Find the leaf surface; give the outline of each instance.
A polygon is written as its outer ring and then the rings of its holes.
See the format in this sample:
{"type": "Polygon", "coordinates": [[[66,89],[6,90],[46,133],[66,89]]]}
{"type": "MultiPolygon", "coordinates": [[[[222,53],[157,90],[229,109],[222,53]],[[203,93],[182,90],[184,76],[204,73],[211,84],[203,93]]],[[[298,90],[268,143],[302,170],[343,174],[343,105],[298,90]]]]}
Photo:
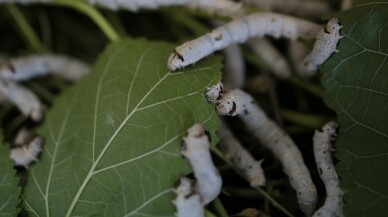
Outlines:
{"type": "Polygon", "coordinates": [[[341,178],[341,186],[344,191],[344,214],[351,217],[360,216],[386,216],[388,212],[388,116],[388,1],[373,2],[364,0],[358,0],[352,9],[334,15],[339,17],[340,23],[344,26],[340,34],[344,37],[339,41],[338,53],[332,56],[320,69],[324,74],[322,81],[326,89],[324,97],[327,104],[336,111],[340,125],[340,132],[336,142],[336,156],[340,161],[336,168],[341,178]]]}
{"type": "MultiPolygon", "coordinates": [[[[0,144],[0,217],[16,217],[20,211],[19,206],[21,189],[18,185],[18,179],[16,176],[16,172],[13,167],[14,167],[14,163],[12,161],[9,156],[10,152],[6,145],[0,144]]],[[[3,139],[1,132],[0,135],[0,140],[2,144],[3,139]]]]}
{"type": "Polygon", "coordinates": [[[129,39],[110,45],[102,54],[95,65],[92,73],[61,96],[48,114],[44,125],[39,132],[47,138],[41,162],[30,170],[28,184],[24,194],[24,208],[29,211],[30,216],[173,216],[175,209],[171,201],[176,197],[172,191],[175,182],[182,176],[190,172],[190,168],[179,152],[181,141],[187,129],[197,122],[203,123],[206,129],[214,135],[219,123],[217,116],[212,106],[205,101],[204,94],[205,88],[218,82],[221,77],[220,70],[221,66],[219,58],[210,58],[194,66],[176,73],[168,72],[166,62],[175,45],[163,43],[129,39]]]}

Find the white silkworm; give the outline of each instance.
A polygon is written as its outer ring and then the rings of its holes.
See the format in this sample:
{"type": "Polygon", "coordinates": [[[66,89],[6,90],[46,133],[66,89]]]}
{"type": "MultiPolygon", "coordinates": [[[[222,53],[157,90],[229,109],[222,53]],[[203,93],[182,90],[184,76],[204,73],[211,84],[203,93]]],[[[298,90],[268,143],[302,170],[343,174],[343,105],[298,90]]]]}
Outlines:
{"type": "Polygon", "coordinates": [[[307,216],[311,216],[314,211],[317,199],[317,192],[311,178],[308,170],[303,161],[302,155],[293,141],[284,131],[271,120],[266,115],[256,103],[254,99],[248,94],[240,90],[231,90],[221,94],[221,98],[216,104],[216,109],[219,114],[233,116],[238,115],[243,121],[249,130],[260,140],[262,145],[271,150],[275,157],[279,159],[282,163],[284,172],[289,176],[291,185],[297,191],[298,202],[302,210],[307,216]]]}
{"type": "Polygon", "coordinates": [[[341,37],[339,33],[342,26],[340,26],[338,18],[331,18],[328,22],[326,26],[322,28],[318,35],[315,43],[313,48],[311,52],[304,60],[299,66],[298,70],[301,75],[307,76],[311,76],[315,74],[319,66],[329,58],[334,52],[338,52],[337,47],[338,42],[341,37]]]}
{"type": "Polygon", "coordinates": [[[292,39],[300,38],[309,39],[315,38],[321,28],[320,25],[304,20],[290,16],[267,12],[262,13],[252,14],[235,20],[225,25],[221,26],[206,34],[194,40],[186,42],[180,46],[177,47],[168,59],[167,67],[172,71],[192,64],[214,52],[235,43],[242,43],[253,37],[261,37],[265,35],[269,35],[275,37],[275,38],[284,37],[292,39]]]}
{"type": "Polygon", "coordinates": [[[312,18],[316,18],[326,14],[330,12],[329,2],[325,1],[321,1],[299,0],[242,0],[243,4],[248,5],[254,6],[282,13],[294,15],[299,17],[312,18]]]}
{"type": "Polygon", "coordinates": [[[45,106],[41,103],[36,95],[31,91],[21,86],[16,83],[11,81],[7,81],[0,79],[0,94],[4,96],[7,100],[14,104],[25,116],[29,116],[33,121],[39,121],[43,119],[46,110],[45,106]]]}
{"type": "Polygon", "coordinates": [[[244,12],[241,4],[235,3],[230,0],[157,0],[159,1],[151,0],[88,0],[89,4],[98,5],[113,10],[124,9],[135,12],[141,9],[156,9],[161,7],[176,6],[185,6],[194,9],[198,9],[206,11],[212,14],[218,14],[222,16],[235,16],[242,15],[244,12]]]}
{"type": "Polygon", "coordinates": [[[16,166],[22,166],[26,168],[33,162],[37,161],[38,159],[37,158],[41,151],[42,151],[42,147],[44,143],[44,139],[43,138],[38,136],[33,139],[29,144],[21,146],[11,149],[10,156],[10,158],[14,161],[16,166]]]}
{"type": "Polygon", "coordinates": [[[281,78],[286,78],[290,77],[291,73],[291,71],[290,67],[285,58],[267,39],[263,38],[253,38],[249,40],[248,39],[247,44],[254,54],[265,61],[277,76],[281,78]]]}
{"type": "Polygon", "coordinates": [[[204,217],[205,215],[204,207],[201,201],[200,197],[195,191],[192,184],[191,180],[185,177],[180,178],[180,182],[179,186],[173,191],[177,194],[177,198],[172,202],[175,204],[177,211],[176,216],[179,217],[204,217]]]}
{"type": "Polygon", "coordinates": [[[333,150],[331,143],[336,135],[336,129],[338,126],[337,122],[332,121],[327,123],[322,127],[322,131],[316,131],[314,135],[313,140],[314,153],[317,166],[320,176],[325,185],[327,196],[324,205],[320,208],[314,213],[313,217],[336,217],[341,216],[343,203],[342,198],[343,193],[339,186],[339,180],[338,176],[335,171],[331,153],[333,150]]]}
{"type": "Polygon", "coordinates": [[[223,152],[226,158],[231,160],[235,164],[237,168],[239,168],[248,179],[252,187],[265,186],[265,176],[261,164],[263,160],[257,161],[251,155],[241,144],[234,136],[230,129],[229,129],[225,123],[223,123],[220,128],[218,132],[219,140],[219,145],[223,152]]]}
{"type": "Polygon", "coordinates": [[[224,83],[220,82],[215,85],[210,87],[208,87],[206,88],[205,95],[209,103],[215,104],[220,98],[221,97],[221,93],[223,90],[223,84],[224,83]]]}
{"type": "Polygon", "coordinates": [[[223,80],[224,86],[228,89],[241,88],[244,86],[245,78],[245,61],[243,56],[242,51],[240,46],[236,44],[232,44],[227,47],[223,50],[223,52],[225,56],[225,61],[223,73],[223,80]]]}
{"type": "Polygon", "coordinates": [[[77,60],[61,55],[47,54],[42,55],[33,55],[29,56],[10,59],[4,62],[0,68],[0,78],[6,80],[19,81],[23,81],[31,79],[31,78],[46,75],[52,73],[71,81],[76,81],[78,80],[90,71],[90,67],[86,64],[77,60]]]}
{"type": "Polygon", "coordinates": [[[299,65],[311,51],[311,50],[306,44],[301,41],[297,40],[288,41],[288,56],[293,67],[298,74],[299,72],[297,69],[298,66],[299,68],[299,65]]]}
{"type": "Polygon", "coordinates": [[[210,147],[210,143],[208,135],[206,134],[202,125],[198,124],[194,124],[191,128],[188,129],[188,135],[183,138],[184,144],[181,151],[182,155],[186,157],[190,164],[193,170],[195,176],[197,180],[196,191],[200,195],[203,205],[207,204],[216,198],[219,193],[220,193],[222,184],[222,180],[218,171],[214,165],[212,161],[209,149],[210,147]]]}

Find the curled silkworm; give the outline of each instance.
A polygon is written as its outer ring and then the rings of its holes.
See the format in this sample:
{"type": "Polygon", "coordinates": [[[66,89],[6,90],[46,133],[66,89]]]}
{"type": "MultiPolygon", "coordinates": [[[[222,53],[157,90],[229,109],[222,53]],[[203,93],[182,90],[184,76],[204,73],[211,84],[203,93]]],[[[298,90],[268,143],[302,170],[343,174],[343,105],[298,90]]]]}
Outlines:
{"type": "Polygon", "coordinates": [[[27,144],[11,149],[10,156],[10,158],[14,161],[16,166],[22,166],[26,168],[32,163],[38,160],[37,158],[41,151],[42,151],[42,147],[44,143],[44,139],[42,137],[38,136],[37,136],[28,144],[27,144]]]}
{"type": "Polygon", "coordinates": [[[7,100],[14,104],[25,116],[29,116],[33,121],[39,121],[43,119],[46,110],[45,106],[41,103],[36,95],[30,90],[23,87],[12,81],[7,81],[0,79],[0,95],[4,96],[7,100]]]}
{"type": "Polygon", "coordinates": [[[229,23],[219,27],[208,33],[194,40],[186,42],[180,46],[178,46],[170,56],[167,65],[170,70],[174,71],[178,69],[192,64],[214,52],[235,43],[242,43],[253,37],[261,37],[265,35],[269,35],[276,38],[283,37],[294,39],[298,38],[311,39],[315,38],[321,27],[317,24],[301,19],[285,15],[267,12],[262,13],[252,14],[235,20],[229,23]]]}
{"type": "Polygon", "coordinates": [[[232,90],[224,92],[221,98],[216,104],[216,109],[219,114],[233,116],[238,115],[242,120],[250,131],[260,140],[262,145],[271,150],[275,157],[279,159],[282,164],[284,172],[289,176],[291,185],[297,192],[298,202],[302,210],[307,216],[311,216],[316,205],[317,199],[317,192],[312,180],[309,172],[303,161],[302,155],[293,140],[278,126],[271,120],[267,116],[256,103],[254,99],[248,94],[240,90],[232,90]]]}
{"type": "Polygon", "coordinates": [[[252,51],[256,55],[269,65],[272,70],[278,77],[283,78],[288,78],[291,74],[291,69],[285,58],[267,39],[263,38],[253,38],[249,40],[248,39],[247,44],[252,51]]]}
{"type": "Polygon", "coordinates": [[[339,25],[338,18],[331,18],[328,22],[326,26],[322,28],[318,35],[315,43],[313,48],[311,52],[304,60],[299,66],[298,70],[301,75],[307,76],[311,76],[315,74],[319,66],[329,58],[334,52],[338,52],[337,47],[338,42],[341,37],[339,33],[342,26],[339,25]]]}
{"type": "Polygon", "coordinates": [[[177,195],[176,199],[172,202],[175,204],[177,210],[176,215],[178,217],[204,217],[205,215],[204,207],[201,201],[200,196],[196,193],[191,180],[185,177],[180,178],[180,183],[179,185],[174,191],[177,195]]]}
{"type": "Polygon", "coordinates": [[[316,18],[326,14],[330,12],[329,2],[325,1],[321,1],[315,0],[316,1],[296,0],[242,0],[243,4],[248,5],[254,6],[274,11],[282,13],[294,15],[299,17],[312,18],[316,18]]]}
{"type": "Polygon", "coordinates": [[[4,62],[0,68],[0,78],[6,80],[19,81],[23,81],[28,80],[35,77],[42,76],[49,74],[55,74],[65,79],[72,81],[76,81],[85,75],[90,71],[90,67],[86,64],[80,61],[62,55],[46,54],[41,55],[32,55],[24,57],[14,58],[8,60],[4,62]]]}
{"type": "Polygon", "coordinates": [[[248,179],[252,187],[265,186],[265,176],[261,164],[263,160],[257,161],[252,156],[241,144],[234,136],[230,129],[223,123],[220,128],[218,132],[219,140],[219,145],[221,149],[224,153],[226,158],[231,160],[242,172],[248,179]]]}
{"type": "Polygon", "coordinates": [[[123,9],[136,12],[141,9],[155,9],[163,7],[174,6],[184,6],[193,9],[198,9],[203,10],[211,14],[218,14],[222,16],[237,16],[243,14],[244,12],[241,4],[235,3],[230,0],[160,0],[156,1],[152,0],[87,0],[91,4],[97,5],[113,10],[123,9]]]}
{"type": "Polygon", "coordinates": [[[210,143],[208,135],[206,134],[202,125],[198,124],[194,124],[190,129],[189,127],[187,136],[183,138],[184,142],[181,152],[184,157],[188,160],[193,170],[195,176],[197,180],[196,191],[200,196],[203,204],[207,204],[216,198],[220,192],[222,184],[222,180],[218,171],[214,165],[212,161],[209,149],[210,147],[210,143]]]}
{"type": "Polygon", "coordinates": [[[339,179],[337,174],[336,174],[331,152],[333,151],[331,143],[334,139],[336,135],[336,129],[338,126],[337,122],[332,121],[327,123],[322,127],[322,131],[316,131],[313,138],[313,145],[315,158],[320,177],[324,183],[326,188],[327,196],[324,205],[320,208],[314,213],[313,217],[337,217],[341,216],[343,203],[342,198],[343,193],[339,186],[339,179]]]}
{"type": "Polygon", "coordinates": [[[223,81],[225,88],[230,89],[238,88],[242,88],[244,86],[245,78],[245,60],[244,60],[242,51],[240,46],[236,44],[232,44],[227,47],[223,50],[223,52],[225,56],[225,61],[223,73],[223,81]]]}

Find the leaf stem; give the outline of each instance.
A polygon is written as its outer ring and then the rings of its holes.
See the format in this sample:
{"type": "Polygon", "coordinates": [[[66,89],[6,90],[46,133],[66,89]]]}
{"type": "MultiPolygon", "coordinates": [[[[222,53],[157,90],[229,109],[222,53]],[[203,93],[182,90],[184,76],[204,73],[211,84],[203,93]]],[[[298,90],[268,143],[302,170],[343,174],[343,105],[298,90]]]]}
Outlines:
{"type": "Polygon", "coordinates": [[[213,205],[218,214],[218,216],[223,217],[229,217],[229,216],[222,203],[218,197],[213,201],[213,205]]]}
{"type": "Polygon", "coordinates": [[[27,21],[22,13],[16,5],[11,4],[7,4],[6,7],[9,13],[15,21],[26,43],[30,48],[32,51],[39,52],[44,52],[45,50],[44,46],[41,42],[31,26],[27,21]]]}
{"type": "Polygon", "coordinates": [[[79,11],[83,13],[92,19],[99,27],[104,33],[111,42],[114,42],[120,40],[120,36],[112,26],[97,9],[85,2],[80,0],[55,0],[55,4],[66,7],[69,7],[79,11]]]}
{"type": "MultiPolygon", "coordinates": [[[[290,217],[294,217],[289,211],[274,199],[274,198],[259,187],[256,188],[256,190],[261,194],[269,201],[273,204],[273,206],[277,208],[290,217]]],[[[246,180],[248,181],[246,177],[235,167],[233,163],[232,163],[227,159],[224,156],[219,149],[218,150],[215,146],[211,146],[211,151],[221,159],[232,168],[236,171],[237,175],[238,174],[246,180]]]]}

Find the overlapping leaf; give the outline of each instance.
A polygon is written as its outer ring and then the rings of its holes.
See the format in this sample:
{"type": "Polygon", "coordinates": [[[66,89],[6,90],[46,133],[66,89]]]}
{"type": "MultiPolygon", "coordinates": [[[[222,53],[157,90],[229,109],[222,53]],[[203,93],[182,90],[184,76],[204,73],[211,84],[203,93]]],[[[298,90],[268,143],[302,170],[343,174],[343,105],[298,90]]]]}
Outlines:
{"type": "Polygon", "coordinates": [[[323,83],[326,88],[325,99],[328,105],[337,112],[340,125],[340,132],[336,142],[336,156],[340,162],[337,166],[338,173],[342,177],[341,185],[345,192],[344,197],[345,201],[344,210],[345,216],[353,217],[358,216],[386,216],[388,212],[388,175],[388,117],[388,1],[375,2],[359,0],[352,9],[337,14],[343,27],[341,33],[344,37],[340,40],[339,53],[334,55],[320,68],[324,72],[323,83]]]}
{"type": "Polygon", "coordinates": [[[203,123],[206,129],[214,134],[218,124],[218,120],[213,107],[206,102],[203,95],[205,87],[215,84],[220,80],[220,61],[216,58],[210,58],[182,72],[172,73],[167,70],[166,64],[167,58],[173,49],[173,45],[129,39],[110,45],[97,62],[92,73],[59,98],[50,112],[40,133],[45,136],[47,141],[41,161],[29,172],[29,181],[24,194],[24,207],[32,216],[173,216],[174,210],[172,202],[174,196],[172,192],[173,184],[183,175],[189,172],[189,167],[179,153],[179,146],[187,128],[197,122],[203,123]]]}
{"type": "Polygon", "coordinates": [[[7,147],[3,144],[1,144],[3,140],[1,132],[0,134],[0,217],[16,217],[20,210],[19,208],[21,188],[18,185],[18,180],[16,176],[16,172],[13,168],[14,165],[12,161],[9,157],[9,151],[7,147]]]}

